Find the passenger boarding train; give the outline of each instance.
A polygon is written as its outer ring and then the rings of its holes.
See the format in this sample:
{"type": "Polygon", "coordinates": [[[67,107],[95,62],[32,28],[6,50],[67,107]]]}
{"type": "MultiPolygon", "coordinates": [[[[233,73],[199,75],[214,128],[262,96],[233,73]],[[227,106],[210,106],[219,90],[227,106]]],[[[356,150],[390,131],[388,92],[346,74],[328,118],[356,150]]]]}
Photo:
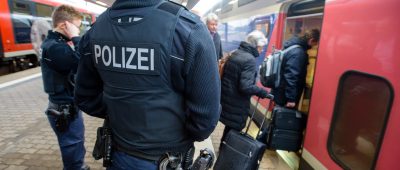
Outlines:
{"type": "MultiPolygon", "coordinates": [[[[275,49],[281,49],[284,41],[293,36],[300,35],[306,30],[317,29],[321,31],[320,41],[318,46],[313,47],[307,51],[309,55],[309,63],[306,83],[307,87],[304,91],[298,109],[308,114],[308,120],[302,148],[298,153],[282,151],[277,151],[295,169],[362,169],[398,169],[400,153],[400,75],[400,22],[398,9],[400,5],[400,0],[307,0],[295,1],[239,0],[232,4],[224,0],[218,13],[220,20],[219,31],[225,52],[236,49],[247,34],[256,29],[264,32],[268,39],[269,43],[263,54],[258,59],[257,64],[261,63],[265,57],[275,49]]],[[[263,101],[262,106],[258,108],[258,122],[263,118],[261,114],[268,110],[267,101],[263,101]]],[[[253,106],[256,100],[252,99],[253,106]]]]}
{"type": "MultiPolygon", "coordinates": [[[[52,29],[51,22],[51,15],[54,9],[62,4],[51,0],[0,0],[0,68],[3,69],[7,67],[11,72],[38,65],[39,53],[40,44],[46,36],[48,30],[52,29]]],[[[82,34],[94,21],[97,13],[93,11],[89,11],[88,9],[77,9],[82,13],[84,17],[82,21],[82,34]]]]}

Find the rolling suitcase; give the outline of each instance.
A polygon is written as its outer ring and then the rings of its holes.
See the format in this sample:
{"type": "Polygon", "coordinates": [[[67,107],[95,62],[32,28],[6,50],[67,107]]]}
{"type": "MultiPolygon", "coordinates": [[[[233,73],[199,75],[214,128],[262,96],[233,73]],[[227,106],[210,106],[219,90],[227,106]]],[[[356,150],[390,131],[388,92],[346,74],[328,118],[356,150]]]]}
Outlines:
{"type": "Polygon", "coordinates": [[[303,131],[306,125],[306,118],[305,114],[298,111],[286,108],[279,106],[275,106],[272,113],[272,122],[271,129],[268,140],[268,148],[271,149],[291,151],[299,151],[303,137],[303,131]]]}
{"type": "Polygon", "coordinates": [[[290,109],[280,106],[276,105],[273,110],[272,117],[273,115],[273,123],[275,128],[280,129],[290,130],[301,131],[305,128],[306,122],[306,115],[303,113],[296,110],[290,109]]]}
{"type": "MultiPolygon", "coordinates": [[[[266,148],[266,144],[257,140],[253,139],[252,137],[248,135],[248,131],[256,110],[259,103],[260,98],[258,98],[256,105],[252,113],[250,121],[247,126],[245,133],[240,132],[233,130],[229,131],[220,149],[220,152],[213,170],[254,170],[258,169],[260,163],[264,152],[266,148]]],[[[263,127],[264,121],[265,123],[266,118],[264,117],[260,127],[263,127]]],[[[257,137],[259,136],[261,129],[258,132],[257,137]]],[[[269,98],[273,98],[270,95],[269,98]]]]}
{"type": "Polygon", "coordinates": [[[271,149],[281,150],[290,151],[297,151],[300,149],[303,135],[303,132],[296,131],[290,130],[277,129],[273,129],[270,136],[270,139],[268,148],[271,149]]]}

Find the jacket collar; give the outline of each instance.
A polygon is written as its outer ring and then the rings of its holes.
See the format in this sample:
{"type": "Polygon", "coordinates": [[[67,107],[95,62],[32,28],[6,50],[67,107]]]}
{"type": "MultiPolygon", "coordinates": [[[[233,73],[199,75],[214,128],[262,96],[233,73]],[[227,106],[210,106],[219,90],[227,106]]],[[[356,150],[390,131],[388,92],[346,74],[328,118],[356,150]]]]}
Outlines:
{"type": "Polygon", "coordinates": [[[291,46],[295,45],[299,45],[305,50],[306,50],[310,48],[311,48],[308,44],[307,42],[300,38],[296,36],[295,36],[291,38],[284,43],[284,49],[289,48],[291,46]]]}
{"type": "Polygon", "coordinates": [[[50,30],[48,32],[48,37],[50,38],[57,39],[61,39],[65,41],[71,41],[71,39],[70,39],[66,36],[56,31],[50,30]]]}
{"type": "Polygon", "coordinates": [[[257,49],[249,44],[249,43],[242,41],[239,47],[239,49],[249,53],[253,55],[254,57],[258,57],[259,55],[259,53],[257,49]]]}
{"type": "Polygon", "coordinates": [[[146,7],[153,6],[163,1],[164,0],[116,0],[112,6],[111,5],[111,9],[126,9],[137,8],[141,8],[146,7]]]}

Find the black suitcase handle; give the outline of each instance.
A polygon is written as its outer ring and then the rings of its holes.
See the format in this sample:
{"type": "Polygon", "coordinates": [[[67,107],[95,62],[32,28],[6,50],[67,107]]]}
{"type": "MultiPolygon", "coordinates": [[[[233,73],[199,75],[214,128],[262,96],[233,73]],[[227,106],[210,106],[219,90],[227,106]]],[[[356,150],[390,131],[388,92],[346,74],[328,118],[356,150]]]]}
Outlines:
{"type": "MultiPolygon", "coordinates": [[[[269,108],[270,107],[273,100],[274,96],[270,94],[268,94],[267,97],[270,100],[269,103],[268,107],[266,107],[266,111],[265,111],[263,120],[261,124],[258,132],[255,138],[256,140],[260,134],[261,131],[264,124],[266,120],[267,113],[269,108]]],[[[251,116],[250,121],[247,126],[245,133],[247,135],[248,135],[248,131],[251,124],[253,120],[254,116],[259,104],[260,98],[259,96],[256,103],[256,104],[252,112],[251,116]]]]}

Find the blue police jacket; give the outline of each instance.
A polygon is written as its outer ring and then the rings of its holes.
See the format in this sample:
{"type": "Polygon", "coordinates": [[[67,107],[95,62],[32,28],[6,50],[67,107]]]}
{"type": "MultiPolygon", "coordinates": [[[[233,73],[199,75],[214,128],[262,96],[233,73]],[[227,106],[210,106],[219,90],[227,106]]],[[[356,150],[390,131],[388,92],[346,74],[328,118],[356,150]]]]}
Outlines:
{"type": "Polygon", "coordinates": [[[79,60],[79,54],[77,50],[78,44],[80,40],[80,37],[75,37],[71,39],[75,48],[73,48],[69,45],[67,43],[70,39],[60,33],[50,30],[47,37],[44,41],[41,46],[42,52],[42,57],[40,62],[42,70],[42,76],[44,87],[45,92],[49,95],[49,99],[52,103],[61,104],[69,104],[73,103],[73,96],[74,88],[72,84],[74,75],[77,69],[79,60]]]}
{"type": "Polygon", "coordinates": [[[116,1],[113,6],[101,15],[93,26],[83,37],[80,46],[82,57],[78,69],[75,94],[75,101],[80,109],[93,116],[102,117],[107,114],[109,118],[115,144],[117,149],[132,155],[148,159],[155,160],[162,154],[169,151],[183,152],[193,145],[193,141],[201,141],[208,137],[215,128],[219,118],[220,83],[218,75],[215,50],[207,29],[197,16],[175,4],[158,0],[139,1],[132,0],[128,1],[116,1]]]}

